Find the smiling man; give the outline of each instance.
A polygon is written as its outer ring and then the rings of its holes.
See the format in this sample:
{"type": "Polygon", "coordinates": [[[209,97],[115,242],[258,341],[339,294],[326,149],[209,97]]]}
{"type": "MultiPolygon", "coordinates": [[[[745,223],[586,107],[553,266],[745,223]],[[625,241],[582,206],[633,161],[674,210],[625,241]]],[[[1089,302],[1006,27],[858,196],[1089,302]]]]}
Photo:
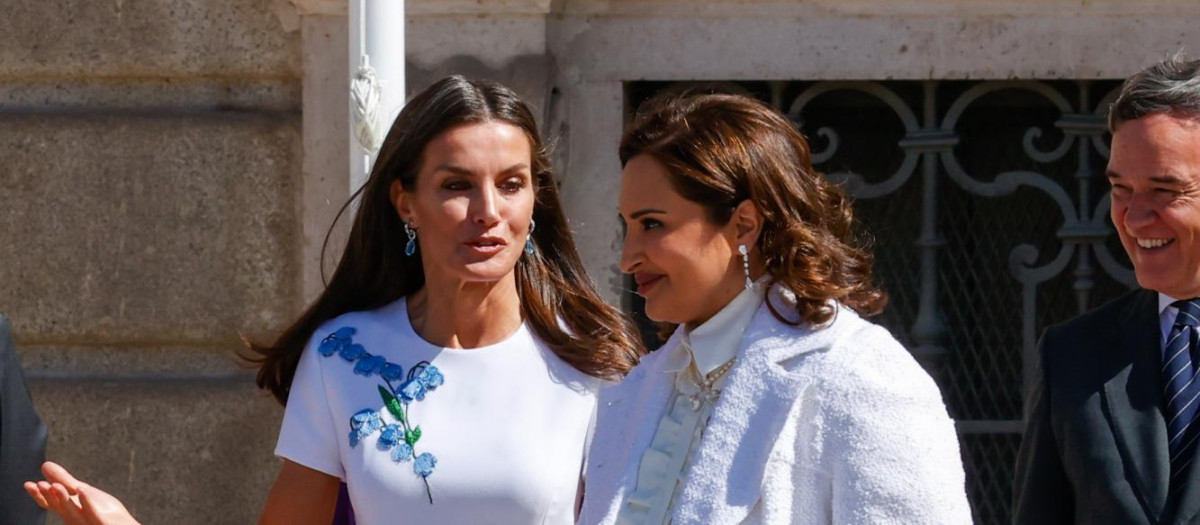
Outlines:
{"type": "Polygon", "coordinates": [[[1200,63],[1175,56],[1132,76],[1110,110],[1109,127],[1113,137],[1107,175],[1112,187],[1111,219],[1142,287],[1088,314],[1048,329],[1040,342],[1040,370],[1028,398],[1025,431],[1017,463],[1014,490],[1014,523],[1200,524],[1200,461],[1196,461],[1200,431],[1200,263],[1200,63]]]}

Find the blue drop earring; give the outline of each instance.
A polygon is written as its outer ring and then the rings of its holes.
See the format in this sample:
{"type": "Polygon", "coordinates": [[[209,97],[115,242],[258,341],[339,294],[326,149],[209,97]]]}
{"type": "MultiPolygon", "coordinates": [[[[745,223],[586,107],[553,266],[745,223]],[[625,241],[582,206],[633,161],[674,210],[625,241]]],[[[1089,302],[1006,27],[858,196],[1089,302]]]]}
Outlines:
{"type": "Polygon", "coordinates": [[[405,255],[410,257],[415,254],[417,247],[416,239],[417,237],[417,233],[416,229],[410,227],[409,222],[404,222],[403,227],[408,240],[404,250],[405,255]]]}
{"type": "Polygon", "coordinates": [[[525,253],[530,256],[534,255],[535,247],[532,237],[535,227],[535,222],[531,219],[530,229],[527,237],[524,249],[525,253]]]}

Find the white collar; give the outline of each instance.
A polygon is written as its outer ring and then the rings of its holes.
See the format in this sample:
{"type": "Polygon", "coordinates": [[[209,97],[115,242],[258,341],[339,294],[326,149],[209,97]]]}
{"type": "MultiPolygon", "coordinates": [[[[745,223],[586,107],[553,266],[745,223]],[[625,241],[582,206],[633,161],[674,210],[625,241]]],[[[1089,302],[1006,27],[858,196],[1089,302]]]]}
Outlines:
{"type": "Polygon", "coordinates": [[[691,349],[692,357],[702,378],[735,357],[741,346],[743,333],[754,317],[764,299],[766,293],[768,277],[764,276],[737,295],[716,314],[699,326],[691,330],[683,329],[684,345],[691,349]]]}
{"type": "Polygon", "coordinates": [[[1172,304],[1179,300],[1174,298],[1163,293],[1159,292],[1158,295],[1158,312],[1160,316],[1168,309],[1166,308],[1172,307],[1172,304]]]}

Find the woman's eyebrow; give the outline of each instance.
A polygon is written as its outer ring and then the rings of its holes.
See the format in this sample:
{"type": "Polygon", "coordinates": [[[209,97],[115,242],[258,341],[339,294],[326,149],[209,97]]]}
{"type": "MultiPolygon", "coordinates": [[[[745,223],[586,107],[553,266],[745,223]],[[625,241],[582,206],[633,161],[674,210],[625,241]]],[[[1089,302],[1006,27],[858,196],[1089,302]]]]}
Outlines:
{"type": "Polygon", "coordinates": [[[667,212],[658,209],[646,208],[634,212],[629,215],[630,219],[635,220],[645,215],[654,213],[658,213],[662,214],[667,212]]]}
{"type": "Polygon", "coordinates": [[[468,176],[472,176],[476,174],[471,170],[457,165],[446,163],[437,166],[434,170],[434,172],[445,171],[459,175],[468,176]]]}

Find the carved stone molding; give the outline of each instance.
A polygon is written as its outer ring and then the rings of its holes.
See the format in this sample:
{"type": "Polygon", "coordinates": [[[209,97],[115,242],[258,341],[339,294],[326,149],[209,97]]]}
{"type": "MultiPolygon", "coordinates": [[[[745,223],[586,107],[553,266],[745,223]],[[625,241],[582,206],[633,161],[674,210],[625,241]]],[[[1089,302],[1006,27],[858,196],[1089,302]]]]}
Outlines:
{"type": "Polygon", "coordinates": [[[296,8],[297,13],[301,16],[346,16],[348,12],[348,0],[288,0],[289,3],[296,8]]]}

